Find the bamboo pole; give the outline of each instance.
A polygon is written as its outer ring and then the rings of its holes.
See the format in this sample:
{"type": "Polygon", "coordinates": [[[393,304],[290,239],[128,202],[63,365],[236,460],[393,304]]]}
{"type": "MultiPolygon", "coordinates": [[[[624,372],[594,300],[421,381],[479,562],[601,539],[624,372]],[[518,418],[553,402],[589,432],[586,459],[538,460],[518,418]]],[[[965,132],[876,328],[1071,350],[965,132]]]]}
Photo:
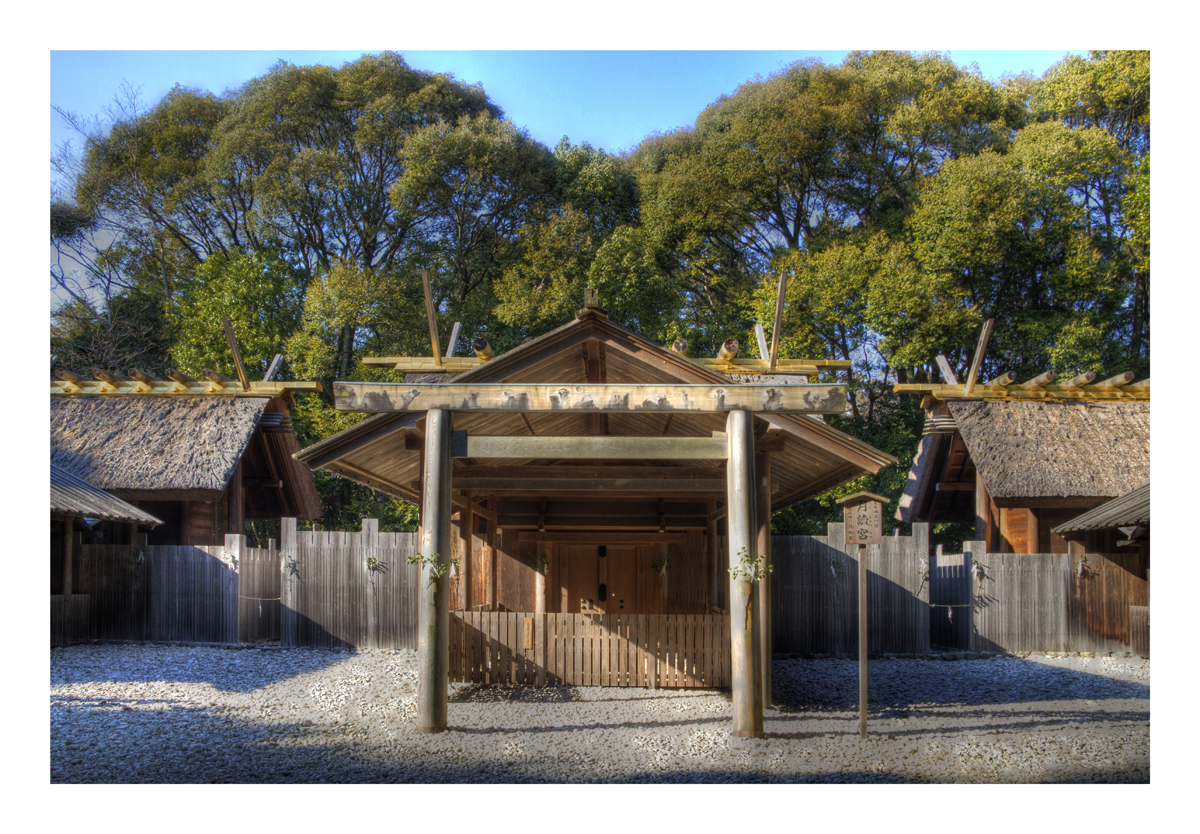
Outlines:
{"type": "MultiPolygon", "coordinates": [[[[731,658],[733,709],[733,736],[741,738],[760,738],[763,734],[763,720],[759,670],[760,644],[759,625],[751,583],[743,574],[730,582],[731,658]]],[[[750,411],[734,410],[727,416],[727,433],[729,445],[729,458],[727,470],[727,520],[728,562],[731,569],[741,567],[741,559],[746,555],[753,557],[756,547],[756,538],[753,419],[750,411]]]]}
{"type": "Polygon", "coordinates": [[[436,409],[428,412],[426,431],[425,463],[422,488],[419,611],[417,727],[420,733],[436,733],[446,729],[448,700],[448,654],[449,642],[448,571],[438,577],[433,562],[448,563],[451,552],[451,473],[450,442],[452,415],[448,411],[436,409]]]}

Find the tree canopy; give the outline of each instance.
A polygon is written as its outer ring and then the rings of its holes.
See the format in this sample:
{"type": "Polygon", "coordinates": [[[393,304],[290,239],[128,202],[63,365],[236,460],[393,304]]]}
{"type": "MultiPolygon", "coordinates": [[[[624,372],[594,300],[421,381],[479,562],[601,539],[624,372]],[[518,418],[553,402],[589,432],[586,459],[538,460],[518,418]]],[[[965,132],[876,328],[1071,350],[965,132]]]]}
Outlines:
{"type": "MultiPolygon", "coordinates": [[[[429,352],[420,270],[431,273],[439,328],[462,321],[464,342],[483,334],[501,351],[568,321],[591,285],[614,320],[662,344],[684,336],[703,355],[731,336],[752,346],[755,321],[771,330],[779,281],[788,278],[781,338],[783,355],[840,358],[853,362],[851,412],[830,421],[902,459],[901,464],[851,488],[897,495],[920,433],[920,409],[890,392],[895,381],[934,380],[938,353],[965,371],[983,319],[998,319],[983,372],[1149,372],[1150,180],[1149,54],[1104,50],[1066,58],[1044,74],[991,81],[938,53],[853,52],[838,66],[808,60],[744,83],[697,114],[693,125],[649,136],[631,150],[617,155],[565,137],[551,150],[512,123],[480,87],[412,68],[397,54],[368,55],[337,68],[283,64],[223,95],[178,87],[148,107],[127,95],[101,125],[63,113],[85,135],[82,155],[54,158],[70,189],[52,196],[52,353],[70,370],[229,366],[217,321],[229,316],[252,367],[285,353],[284,374],[324,380],[392,378],[361,366],[361,356],[429,352]]],[[[322,474],[329,523],[383,507],[367,491],[322,474]]],[[[306,445],[360,418],[334,413],[324,397],[301,401],[295,423],[306,445]]],[[[775,520],[780,529],[805,529],[837,511],[830,495],[775,520]]],[[[412,522],[397,503],[394,524],[412,522]]]]}

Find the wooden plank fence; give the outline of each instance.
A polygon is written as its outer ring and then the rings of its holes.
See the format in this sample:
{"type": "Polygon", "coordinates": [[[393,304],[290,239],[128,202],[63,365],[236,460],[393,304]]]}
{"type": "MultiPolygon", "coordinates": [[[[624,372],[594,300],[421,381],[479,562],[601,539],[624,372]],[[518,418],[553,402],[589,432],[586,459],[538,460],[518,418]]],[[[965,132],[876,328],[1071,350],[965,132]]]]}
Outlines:
{"type": "MultiPolygon", "coordinates": [[[[859,546],[844,544],[844,524],[829,524],[827,537],[777,536],[773,538],[772,610],[773,652],[857,654],[858,647],[858,590],[859,546]]],[[[930,647],[929,586],[924,577],[928,550],[928,524],[915,524],[910,537],[885,537],[881,544],[863,547],[868,578],[868,650],[873,653],[926,653],[930,647]]]]}
{"type": "MultiPolygon", "coordinates": [[[[974,626],[971,646],[973,650],[1021,652],[1131,652],[1135,626],[1131,608],[1149,605],[1147,573],[1140,554],[1056,554],[979,554],[980,571],[975,572],[972,584],[974,626]]],[[[1138,638],[1148,645],[1148,625],[1144,627],[1147,636],[1138,638]]],[[[1142,644],[1147,654],[1150,646],[1142,644]]]]}
{"type": "Polygon", "coordinates": [[[280,641],[283,646],[394,648],[417,649],[417,597],[418,569],[406,560],[418,551],[416,533],[379,533],[377,520],[364,518],[362,532],[297,531],[295,519],[284,519],[281,528],[282,579],[280,589],[281,604],[280,641]]]}
{"type": "Polygon", "coordinates": [[[238,607],[238,641],[244,643],[273,642],[280,640],[281,604],[280,596],[281,578],[281,558],[277,549],[271,548],[248,548],[244,550],[238,565],[239,584],[238,607]]]}
{"type": "Polygon", "coordinates": [[[494,684],[661,687],[666,688],[721,688],[730,686],[730,625],[728,615],[534,614],[519,612],[452,611],[451,616],[449,663],[451,682],[494,684]]]}
{"type": "Polygon", "coordinates": [[[77,561],[76,588],[80,591],[68,600],[60,595],[51,597],[51,645],[62,645],[93,640],[197,642],[238,642],[238,574],[233,562],[242,551],[239,537],[230,537],[229,547],[190,547],[83,545],[77,561]]]}

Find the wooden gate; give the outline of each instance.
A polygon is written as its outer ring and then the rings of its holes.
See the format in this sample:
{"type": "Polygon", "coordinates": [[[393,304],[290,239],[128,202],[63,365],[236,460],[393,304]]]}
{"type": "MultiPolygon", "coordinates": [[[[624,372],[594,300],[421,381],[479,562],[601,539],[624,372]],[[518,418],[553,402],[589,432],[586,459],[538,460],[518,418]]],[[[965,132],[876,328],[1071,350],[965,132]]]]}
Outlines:
{"type": "Polygon", "coordinates": [[[479,612],[451,611],[449,678],[454,682],[548,685],[666,687],[678,688],[724,688],[731,685],[730,617],[724,615],[533,614],[518,612],[479,612]]]}

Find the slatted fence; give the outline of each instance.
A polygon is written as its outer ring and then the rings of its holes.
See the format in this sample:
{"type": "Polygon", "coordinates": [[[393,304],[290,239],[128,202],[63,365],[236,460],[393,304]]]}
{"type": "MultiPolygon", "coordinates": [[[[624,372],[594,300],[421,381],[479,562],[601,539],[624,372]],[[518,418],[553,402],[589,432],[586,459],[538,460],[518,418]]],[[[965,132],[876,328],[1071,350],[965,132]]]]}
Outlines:
{"type": "Polygon", "coordinates": [[[51,645],[63,645],[92,640],[167,641],[192,642],[238,642],[239,576],[230,559],[244,552],[239,548],[191,547],[84,545],[77,556],[75,589],[80,592],[68,598],[59,595],[51,596],[51,645]]]}
{"type": "Polygon", "coordinates": [[[953,554],[935,553],[929,561],[930,609],[930,645],[945,649],[970,650],[973,630],[972,555],[985,552],[981,542],[965,542],[963,553],[953,554]]]}
{"type": "Polygon", "coordinates": [[[280,602],[281,572],[281,560],[279,552],[274,549],[247,548],[242,553],[238,566],[239,583],[238,606],[238,641],[244,643],[271,642],[278,641],[280,637],[281,607],[280,602]]]}
{"type": "MultiPolygon", "coordinates": [[[[844,524],[829,524],[826,537],[776,536],[773,540],[773,573],[771,577],[773,652],[856,654],[858,645],[858,590],[859,546],[844,544],[844,524]]],[[[929,651],[929,587],[924,575],[928,549],[928,525],[915,523],[910,537],[884,537],[881,544],[862,547],[868,576],[868,648],[869,652],[919,653],[929,651]]]]}
{"type": "Polygon", "coordinates": [[[449,662],[452,682],[593,686],[625,686],[675,688],[721,688],[730,686],[730,624],[728,616],[710,615],[534,614],[518,612],[452,611],[451,615],[449,662]]]}
{"type": "Polygon", "coordinates": [[[1094,554],[1078,555],[1058,553],[1054,554],[987,554],[976,557],[981,567],[973,582],[974,610],[973,650],[986,650],[1054,652],[1130,652],[1134,626],[1130,608],[1148,605],[1148,583],[1140,554],[1094,554]]]}
{"type": "Polygon", "coordinates": [[[417,617],[418,569],[406,560],[418,551],[416,533],[379,533],[377,520],[365,519],[361,532],[296,531],[295,519],[284,519],[281,528],[282,571],[280,641],[285,646],[384,648],[417,648],[417,617]]]}

